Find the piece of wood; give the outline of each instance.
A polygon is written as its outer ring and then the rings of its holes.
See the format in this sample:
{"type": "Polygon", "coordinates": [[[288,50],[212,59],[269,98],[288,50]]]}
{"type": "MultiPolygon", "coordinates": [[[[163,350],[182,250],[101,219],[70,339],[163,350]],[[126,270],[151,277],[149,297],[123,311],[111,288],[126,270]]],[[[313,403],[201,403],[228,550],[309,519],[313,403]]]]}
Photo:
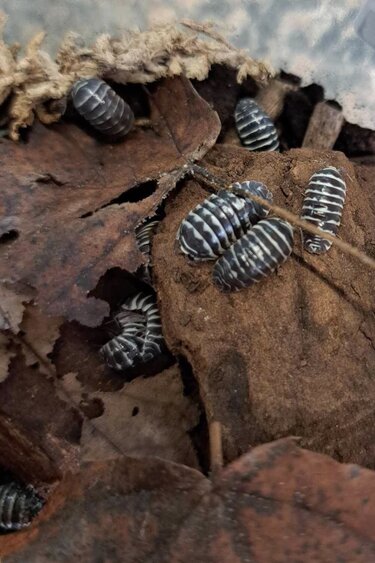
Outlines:
{"type": "Polygon", "coordinates": [[[302,146],[306,148],[323,149],[332,149],[338,137],[344,122],[344,117],[341,110],[334,105],[327,102],[320,102],[315,107],[311,117],[309,123],[303,142],[302,146]]]}
{"type": "Polygon", "coordinates": [[[212,475],[216,475],[222,469],[223,465],[223,460],[222,437],[221,426],[220,422],[216,421],[212,421],[209,425],[209,431],[210,453],[210,459],[211,471],[212,475]]]}
{"type": "Polygon", "coordinates": [[[288,92],[298,89],[298,85],[279,79],[274,79],[269,82],[268,86],[260,90],[255,98],[255,99],[273,121],[277,120],[283,109],[285,97],[288,92]]]}

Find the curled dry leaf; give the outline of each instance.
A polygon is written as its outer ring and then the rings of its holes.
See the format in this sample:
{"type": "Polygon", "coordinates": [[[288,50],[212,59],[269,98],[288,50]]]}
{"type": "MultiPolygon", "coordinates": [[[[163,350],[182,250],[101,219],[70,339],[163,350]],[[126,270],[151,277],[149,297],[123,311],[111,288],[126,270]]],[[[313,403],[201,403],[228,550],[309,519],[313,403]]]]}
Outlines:
{"type": "MultiPolygon", "coordinates": [[[[202,398],[209,418],[220,421],[223,427],[224,452],[227,459],[234,459],[249,447],[283,436],[293,435],[302,436],[302,445],[335,456],[339,459],[373,467],[375,456],[375,412],[373,408],[375,351],[373,271],[333,247],[325,256],[314,256],[301,251],[300,234],[296,228],[294,254],[278,271],[260,283],[235,294],[222,294],[212,284],[212,263],[194,267],[181,255],[175,253],[175,236],[182,218],[208,194],[194,182],[190,182],[167,203],[166,216],[153,241],[153,259],[156,288],[159,296],[164,335],[173,354],[186,356],[199,382],[202,398]]],[[[295,150],[282,154],[270,153],[250,154],[244,149],[222,145],[214,148],[206,157],[206,165],[215,173],[229,181],[251,179],[262,181],[274,192],[275,203],[299,215],[305,187],[312,173],[327,165],[333,165],[343,169],[348,188],[339,236],[366,252],[373,238],[373,216],[370,204],[371,186],[365,181],[358,183],[352,164],[340,153],[328,151],[295,150]]]]}
{"type": "Polygon", "coordinates": [[[182,168],[186,161],[201,158],[214,143],[221,128],[216,113],[198,96],[187,79],[178,78],[165,80],[159,84],[150,99],[153,130],[136,130],[128,136],[125,142],[117,145],[99,144],[96,140],[74,126],[61,124],[53,128],[35,127],[27,144],[17,145],[5,141],[0,146],[0,153],[3,164],[0,174],[0,186],[2,194],[0,221],[8,217],[17,218],[18,238],[0,249],[1,264],[0,277],[14,281],[21,279],[38,290],[38,303],[45,313],[77,320],[90,326],[97,326],[108,311],[108,306],[103,301],[87,296],[96,285],[101,275],[114,265],[133,273],[144,260],[135,243],[134,229],[137,224],[152,213],[183,172],[182,168]],[[163,180],[149,197],[135,203],[116,203],[117,198],[125,195],[131,189],[144,182],[159,178],[163,180]]]}
{"type": "Polygon", "coordinates": [[[29,530],[0,540],[0,554],[6,556],[7,563],[25,562],[34,563],[70,562],[78,558],[83,563],[90,563],[95,560],[138,562],[147,561],[191,563],[226,563],[252,561],[267,563],[283,561],[336,561],[366,563],[375,559],[375,472],[352,465],[342,465],[325,456],[297,448],[293,440],[285,439],[258,447],[224,469],[213,483],[195,470],[154,458],[139,459],[131,458],[84,464],[80,474],[66,477],[53,494],[45,508],[29,530]]]}

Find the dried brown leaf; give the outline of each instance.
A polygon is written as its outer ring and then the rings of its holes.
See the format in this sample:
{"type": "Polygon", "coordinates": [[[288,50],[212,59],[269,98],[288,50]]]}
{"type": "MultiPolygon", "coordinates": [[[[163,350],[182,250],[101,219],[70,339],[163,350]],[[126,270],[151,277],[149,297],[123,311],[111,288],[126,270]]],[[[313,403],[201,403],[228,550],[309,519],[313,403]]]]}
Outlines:
{"type": "Polygon", "coordinates": [[[14,336],[19,332],[21,323],[26,305],[32,298],[33,292],[25,287],[17,285],[13,285],[2,283],[0,285],[0,382],[4,381],[7,377],[10,360],[16,355],[16,349],[14,345],[14,336]]]}
{"type": "Polygon", "coordinates": [[[0,146],[0,153],[3,163],[0,175],[0,186],[2,193],[2,209],[0,221],[9,217],[17,218],[19,237],[0,251],[1,258],[0,275],[3,279],[23,280],[38,290],[38,303],[45,313],[77,320],[89,326],[97,326],[109,308],[104,302],[87,295],[97,283],[101,275],[115,265],[133,273],[144,260],[135,243],[134,228],[144,218],[150,216],[181,174],[178,170],[189,160],[201,158],[216,140],[220,127],[216,113],[197,95],[187,79],[177,78],[166,80],[159,84],[150,99],[154,130],[136,130],[121,144],[104,146],[74,126],[60,125],[53,129],[40,126],[35,127],[27,144],[19,145],[4,141],[0,146]],[[114,200],[142,182],[163,178],[152,195],[138,202],[118,204],[114,200]]]}
{"type": "Polygon", "coordinates": [[[39,362],[39,370],[43,373],[50,375],[54,368],[48,354],[52,352],[55,343],[59,336],[59,328],[63,321],[62,317],[50,317],[46,315],[33,303],[26,306],[20,328],[22,332],[21,344],[27,367],[39,362]]]}
{"type": "Polygon", "coordinates": [[[142,561],[192,563],[229,563],[255,561],[261,563],[334,561],[365,563],[375,560],[375,473],[353,465],[342,465],[327,457],[298,448],[293,440],[285,439],[258,447],[224,469],[213,483],[195,470],[161,460],[131,458],[84,465],[80,474],[66,477],[30,530],[0,541],[0,554],[7,556],[7,563],[25,562],[32,563],[69,562],[78,559],[83,563],[90,563],[95,560],[137,562],[142,561]]]}
{"type": "Polygon", "coordinates": [[[28,481],[50,481],[59,478],[67,470],[71,471],[78,466],[78,448],[81,424],[81,417],[72,405],[61,399],[53,381],[40,371],[37,366],[29,367],[18,348],[18,355],[11,360],[9,373],[6,379],[0,383],[0,451],[1,465],[28,481]]]}
{"type": "Polygon", "coordinates": [[[8,335],[4,334],[0,332],[0,383],[4,381],[8,375],[8,371],[9,365],[11,358],[15,356],[16,352],[10,348],[10,341],[8,335]]]}
{"type": "Polygon", "coordinates": [[[17,287],[4,283],[0,283],[0,330],[10,330],[14,335],[18,333],[20,324],[22,319],[25,307],[25,303],[29,302],[32,298],[32,292],[24,288],[17,287]]]}
{"type": "Polygon", "coordinates": [[[122,390],[115,392],[99,393],[88,395],[87,401],[100,400],[103,406],[104,412],[99,418],[92,419],[95,427],[90,422],[83,422],[81,441],[82,457],[84,461],[101,460],[111,458],[120,453],[132,456],[154,456],[198,468],[198,463],[188,432],[198,424],[199,416],[197,408],[191,400],[183,395],[183,388],[180,371],[176,365],[153,377],[147,378],[138,378],[127,384],[122,390]],[[95,429],[100,429],[100,435],[95,429]],[[116,445],[115,450],[111,444],[116,445]]]}

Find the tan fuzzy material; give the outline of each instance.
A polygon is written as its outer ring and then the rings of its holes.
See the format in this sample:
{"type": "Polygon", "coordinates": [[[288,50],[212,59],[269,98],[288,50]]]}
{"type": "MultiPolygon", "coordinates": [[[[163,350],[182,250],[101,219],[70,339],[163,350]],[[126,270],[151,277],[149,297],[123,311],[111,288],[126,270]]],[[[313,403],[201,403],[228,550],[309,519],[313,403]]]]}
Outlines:
{"type": "Polygon", "coordinates": [[[1,39],[6,17],[0,14],[0,105],[11,94],[9,109],[9,135],[14,140],[19,140],[19,128],[31,125],[36,114],[40,121],[47,124],[57,121],[61,116],[64,105],[64,99],[68,94],[73,83],[81,77],[99,77],[121,83],[149,83],[164,77],[183,75],[191,79],[204,80],[213,64],[221,64],[237,70],[237,77],[239,82],[251,75],[260,85],[266,83],[272,72],[265,64],[253,60],[247,53],[232,46],[216,31],[212,25],[186,21],[180,23],[157,26],[147,31],[128,32],[118,40],[107,35],[100,35],[91,46],[87,46],[78,35],[70,33],[64,40],[54,61],[41,47],[45,35],[43,31],[34,37],[27,46],[23,56],[18,57],[14,46],[9,46],[1,39]],[[62,100],[60,104],[45,103],[52,100],[62,100]]]}

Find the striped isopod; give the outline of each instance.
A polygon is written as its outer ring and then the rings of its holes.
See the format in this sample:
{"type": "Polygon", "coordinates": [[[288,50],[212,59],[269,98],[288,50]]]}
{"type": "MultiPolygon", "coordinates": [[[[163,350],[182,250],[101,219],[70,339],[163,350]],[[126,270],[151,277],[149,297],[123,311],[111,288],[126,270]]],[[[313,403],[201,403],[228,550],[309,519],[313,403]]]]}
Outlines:
{"type": "MultiPolygon", "coordinates": [[[[341,220],[341,217],[346,195],[346,185],[339,171],[334,167],[327,167],[318,171],[310,178],[308,186],[305,192],[301,216],[305,220],[326,232],[336,236],[341,220]]],[[[304,232],[304,248],[309,252],[315,254],[322,254],[330,249],[332,242],[317,235],[306,232],[304,232]]]]}
{"type": "Polygon", "coordinates": [[[293,239],[293,228],[288,222],[277,217],[270,217],[262,220],[258,223],[228,249],[219,259],[216,263],[213,270],[213,282],[221,291],[226,292],[239,290],[259,281],[271,273],[288,258],[292,251],[293,239]]]}
{"type": "MultiPolygon", "coordinates": [[[[273,198],[272,192],[262,183],[257,181],[251,180],[252,181],[235,182],[232,186],[238,196],[242,191],[245,197],[246,194],[255,195],[264,199],[268,203],[272,204],[273,198]]],[[[251,223],[253,224],[259,220],[268,216],[269,209],[254,201],[247,199],[248,211],[251,223]]]]}
{"type": "Polygon", "coordinates": [[[278,134],[274,124],[267,115],[252,98],[247,97],[238,101],[235,110],[235,123],[239,137],[242,143],[248,150],[255,151],[276,151],[279,147],[278,134]]]}
{"type": "Polygon", "coordinates": [[[151,251],[151,243],[153,235],[157,226],[159,222],[158,220],[152,220],[142,224],[136,230],[136,238],[139,250],[145,255],[149,255],[151,251]]]}
{"type": "Polygon", "coordinates": [[[118,139],[127,134],[133,125],[134,115],[129,105],[119,96],[115,92],[110,86],[100,79],[94,78],[78,80],[73,87],[71,93],[73,104],[76,110],[100,133],[113,139],[118,139]]]}
{"type": "MultiPolygon", "coordinates": [[[[260,216],[264,216],[265,208],[244,197],[237,195],[226,190],[219,190],[194,208],[181,223],[176,237],[179,243],[181,251],[195,261],[214,260],[219,256],[246,232],[250,226],[258,220],[260,216]]],[[[272,200],[272,194],[262,183],[253,181],[235,183],[233,187],[245,193],[255,194],[268,200],[272,200]]]]}
{"type": "MultiPolygon", "coordinates": [[[[139,226],[136,230],[136,239],[139,250],[150,260],[152,238],[156,228],[159,222],[158,220],[152,220],[139,226]]],[[[151,265],[152,264],[148,263],[142,267],[140,276],[142,280],[151,285],[152,283],[151,269],[151,265]]]]}
{"type": "Polygon", "coordinates": [[[164,346],[164,340],[161,329],[161,321],[155,298],[151,295],[147,295],[143,293],[140,293],[135,296],[127,300],[122,306],[120,312],[116,315],[115,319],[120,330],[120,333],[103,346],[100,351],[106,362],[113,369],[120,371],[135,367],[137,365],[148,362],[161,354],[164,346]]]}
{"type": "Polygon", "coordinates": [[[0,530],[5,531],[16,531],[28,526],[35,515],[39,512],[43,505],[42,500],[31,485],[24,486],[16,482],[12,482],[0,485],[0,530]]]}

